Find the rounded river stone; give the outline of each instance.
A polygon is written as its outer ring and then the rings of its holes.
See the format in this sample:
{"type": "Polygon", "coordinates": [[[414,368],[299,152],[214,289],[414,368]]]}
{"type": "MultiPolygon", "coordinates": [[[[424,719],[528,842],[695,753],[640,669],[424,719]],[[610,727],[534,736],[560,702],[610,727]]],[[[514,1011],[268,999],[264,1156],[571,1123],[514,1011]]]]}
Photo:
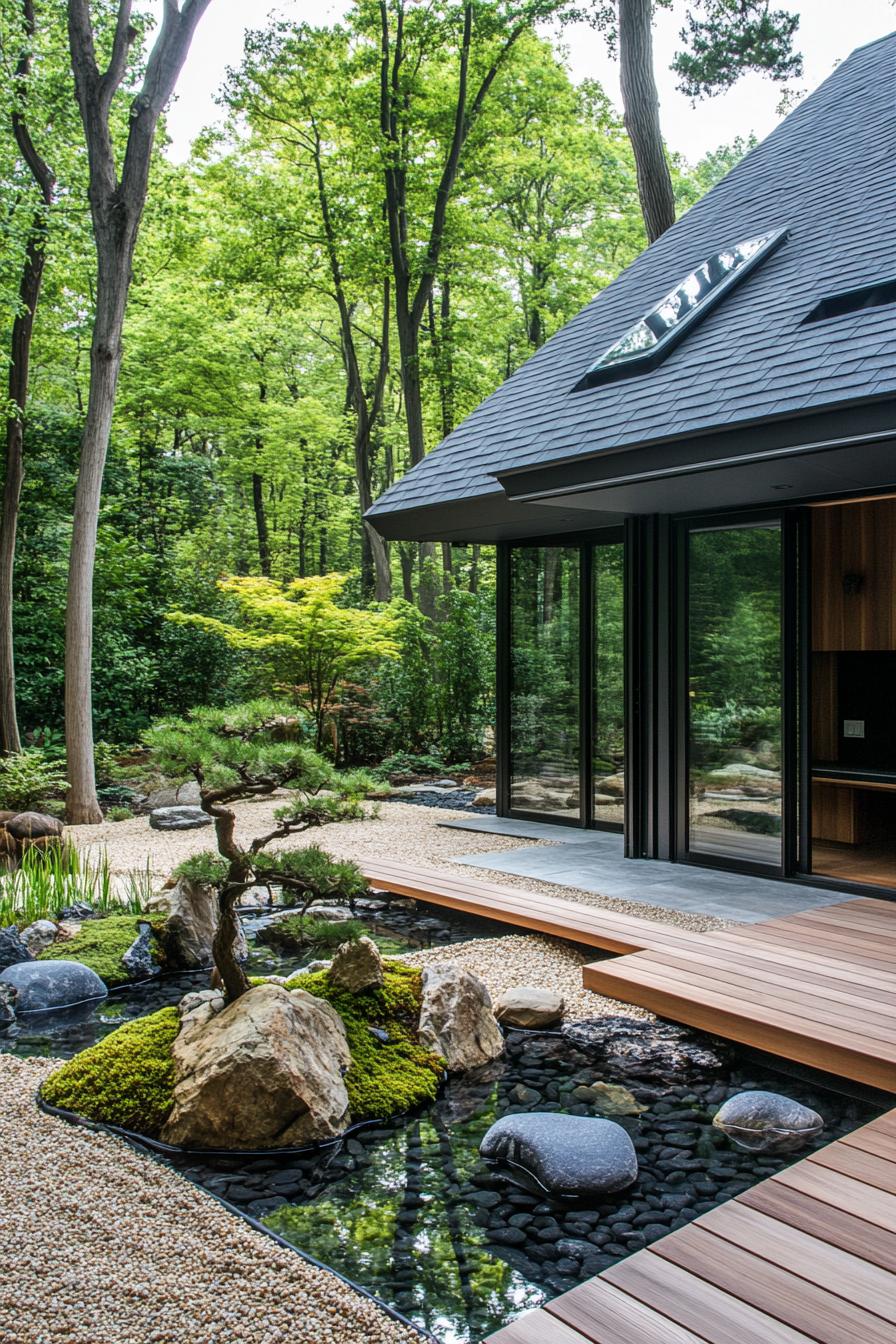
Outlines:
{"type": "Polygon", "coordinates": [[[783,1095],[763,1090],[756,1090],[738,1093],[725,1102],[713,1118],[713,1125],[727,1135],[737,1145],[750,1151],[779,1152],[792,1152],[802,1147],[823,1129],[824,1121],[817,1112],[783,1095]]]}
{"type": "Polygon", "coordinates": [[[106,998],[107,987],[94,971],[78,962],[65,960],[36,960],[11,966],[0,972],[0,983],[11,985],[16,991],[15,1010],[17,1014],[65,1008],[88,1001],[106,998]]]}
{"type": "Polygon", "coordinates": [[[632,1141],[625,1128],[610,1120],[556,1113],[524,1113],[504,1116],[488,1130],[480,1145],[480,1154],[487,1163],[505,1166],[514,1180],[530,1189],[559,1198],[578,1199],[595,1197],[624,1189],[638,1178],[638,1161],[632,1141]]]}
{"type": "Polygon", "coordinates": [[[213,825],[212,818],[199,807],[187,806],[169,806],[156,808],[149,814],[149,823],[151,828],[162,831],[169,830],[181,830],[196,829],[213,825]]]}

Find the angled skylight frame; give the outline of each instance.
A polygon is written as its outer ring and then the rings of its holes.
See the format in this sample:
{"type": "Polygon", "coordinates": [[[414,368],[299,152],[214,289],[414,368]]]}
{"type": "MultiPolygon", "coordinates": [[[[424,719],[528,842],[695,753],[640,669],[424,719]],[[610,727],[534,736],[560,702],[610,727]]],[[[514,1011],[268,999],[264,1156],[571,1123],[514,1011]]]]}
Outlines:
{"type": "Polygon", "coordinates": [[[695,267],[638,321],[600,355],[573,390],[578,391],[645,372],[658,366],[697,323],[701,321],[727,294],[781,245],[788,236],[788,227],[781,227],[722,248],[695,267]]]}

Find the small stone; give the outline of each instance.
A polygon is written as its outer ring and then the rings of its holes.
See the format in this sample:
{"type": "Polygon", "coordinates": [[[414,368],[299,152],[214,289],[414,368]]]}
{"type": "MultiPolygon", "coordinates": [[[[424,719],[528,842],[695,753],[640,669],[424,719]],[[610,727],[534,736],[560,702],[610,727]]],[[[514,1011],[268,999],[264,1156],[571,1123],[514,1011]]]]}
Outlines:
{"type": "Polygon", "coordinates": [[[343,943],[337,950],[329,970],[331,981],[341,988],[353,993],[382,988],[384,981],[383,959],[378,947],[369,937],[363,936],[356,941],[343,943]]]}
{"type": "Polygon", "coordinates": [[[57,927],[55,923],[47,919],[38,919],[21,931],[21,939],[31,956],[36,957],[52,945],[56,939],[57,933],[57,927]]]}
{"type": "Polygon", "coordinates": [[[530,1029],[548,1028],[560,1024],[565,1008],[563,996],[555,991],[532,986],[523,986],[506,990],[495,1001],[494,1009],[496,1018],[502,1025],[530,1029]]]}
{"type": "Polygon", "coordinates": [[[619,1124],[609,1120],[556,1113],[548,1114],[505,1115],[488,1130],[480,1145],[480,1154],[489,1164],[505,1166],[512,1177],[527,1188],[558,1198],[592,1198],[626,1188],[638,1178],[637,1157],[629,1135],[619,1124]]]}
{"type": "Polygon", "coordinates": [[[739,1147],[753,1152],[796,1152],[822,1131],[825,1122],[817,1112],[783,1095],[762,1090],[740,1092],[725,1102],[713,1118],[713,1125],[724,1133],[739,1147]]]}

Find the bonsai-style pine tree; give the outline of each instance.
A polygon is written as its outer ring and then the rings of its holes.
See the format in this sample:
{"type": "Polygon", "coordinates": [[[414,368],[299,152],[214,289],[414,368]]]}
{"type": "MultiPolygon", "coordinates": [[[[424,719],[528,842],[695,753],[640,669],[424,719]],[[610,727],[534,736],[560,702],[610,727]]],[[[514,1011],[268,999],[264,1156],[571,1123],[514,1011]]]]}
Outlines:
{"type": "Polygon", "coordinates": [[[367,781],[357,775],[339,774],[327,761],[296,739],[297,727],[289,707],[264,699],[226,708],[203,708],[154,728],[146,737],[160,770],[175,777],[191,773],[200,786],[200,806],[214,821],[219,858],[210,853],[191,862],[204,879],[218,887],[219,918],[211,952],[229,1002],[249,990],[248,980],[233,950],[238,928],[235,906],[241,894],[258,881],[302,893],[306,907],[319,894],[332,895],[337,888],[351,896],[363,888],[363,879],[354,865],[331,862],[316,849],[265,853],[270,844],[321,825],[364,817],[362,801],[367,781]],[[235,801],[272,795],[279,788],[290,790],[291,798],[275,812],[275,826],[243,848],[236,839],[235,801]]]}

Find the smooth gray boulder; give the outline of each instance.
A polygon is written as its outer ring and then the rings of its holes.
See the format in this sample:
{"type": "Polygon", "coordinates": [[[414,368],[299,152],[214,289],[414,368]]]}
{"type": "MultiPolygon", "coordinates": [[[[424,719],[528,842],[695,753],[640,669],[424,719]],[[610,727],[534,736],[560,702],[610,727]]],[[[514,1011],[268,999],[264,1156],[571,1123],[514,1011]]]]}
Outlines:
{"type": "Polygon", "coordinates": [[[0,929],[0,970],[30,960],[32,954],[22,940],[15,925],[11,925],[5,928],[0,929]]]}
{"type": "Polygon", "coordinates": [[[78,962],[63,960],[38,960],[11,966],[0,972],[0,983],[11,985],[16,991],[16,1014],[65,1008],[90,1001],[107,997],[107,987],[94,971],[78,962]]]}
{"type": "Polygon", "coordinates": [[[487,1131],[480,1145],[480,1156],[490,1165],[505,1168],[513,1181],[538,1194],[546,1194],[553,1198],[575,1200],[597,1198],[627,1188],[638,1178],[638,1161],[631,1137],[622,1126],[610,1120],[557,1113],[523,1113],[504,1116],[487,1131]]]}
{"type": "Polygon", "coordinates": [[[149,818],[150,827],[155,830],[164,831],[171,830],[175,831],[197,829],[213,825],[212,818],[205,813],[201,808],[192,806],[169,806],[157,808],[150,813],[149,818]]]}
{"type": "Polygon", "coordinates": [[[714,1116],[713,1125],[724,1133],[738,1146],[749,1151],[786,1153],[797,1151],[823,1130],[825,1121],[817,1112],[783,1095],[763,1090],[741,1092],[728,1099],[714,1116]]]}

